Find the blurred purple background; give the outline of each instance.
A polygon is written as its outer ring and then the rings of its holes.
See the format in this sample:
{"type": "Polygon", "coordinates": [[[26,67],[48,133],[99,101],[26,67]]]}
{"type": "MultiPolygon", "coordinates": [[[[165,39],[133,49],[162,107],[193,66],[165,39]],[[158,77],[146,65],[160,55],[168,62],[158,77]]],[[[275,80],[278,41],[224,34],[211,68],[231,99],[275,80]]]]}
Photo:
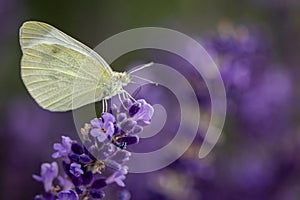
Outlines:
{"type": "MultiPolygon", "coordinates": [[[[31,199],[43,190],[43,186],[32,179],[31,174],[38,173],[41,162],[51,162],[52,144],[60,140],[60,135],[66,135],[78,140],[71,113],[52,113],[41,109],[28,94],[20,78],[20,66],[21,52],[18,39],[18,29],[24,21],[31,20],[44,21],[57,27],[91,47],[95,46],[108,37],[121,31],[142,26],[156,26],[174,29],[184,33],[198,40],[208,51],[219,67],[225,84],[228,99],[228,111],[224,131],[218,144],[206,158],[199,160],[197,154],[203,140],[201,134],[207,130],[207,120],[210,115],[210,103],[208,93],[201,78],[193,73],[192,67],[184,60],[172,54],[154,50],[136,51],[123,56],[111,65],[114,70],[123,70],[132,63],[152,61],[169,65],[181,72],[186,76],[196,91],[202,113],[202,120],[198,135],[193,144],[183,156],[170,166],[155,172],[143,174],[128,174],[127,179],[127,188],[132,194],[132,199],[145,200],[161,199],[222,200],[300,200],[300,160],[297,154],[300,149],[300,130],[298,124],[300,116],[299,107],[300,94],[299,90],[300,36],[300,2],[291,0],[262,1],[256,0],[241,0],[220,1],[214,0],[160,1],[156,0],[147,2],[135,0],[129,2],[121,1],[102,2],[98,1],[70,1],[0,0],[0,82],[1,96],[0,100],[1,144],[0,162],[1,186],[0,199],[31,199]]],[[[137,97],[142,97],[153,103],[159,103],[168,105],[167,111],[170,116],[178,116],[178,102],[167,89],[148,85],[141,90],[137,97]],[[154,91],[149,95],[149,90],[154,91]]],[[[145,139],[129,150],[142,151],[155,150],[168,143],[174,135],[177,121],[177,117],[167,123],[160,133],[153,138],[145,139]]],[[[118,188],[109,188],[113,192],[118,188]]]]}

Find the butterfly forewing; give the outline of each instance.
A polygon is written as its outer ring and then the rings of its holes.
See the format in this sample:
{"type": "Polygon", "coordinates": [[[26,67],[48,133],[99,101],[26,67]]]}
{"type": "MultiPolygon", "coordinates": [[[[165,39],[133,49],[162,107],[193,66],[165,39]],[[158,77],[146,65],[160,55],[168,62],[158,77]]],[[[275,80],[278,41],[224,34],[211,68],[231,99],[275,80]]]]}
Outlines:
{"type": "Polygon", "coordinates": [[[20,33],[20,37],[23,54],[21,65],[21,72],[22,78],[27,89],[40,106],[51,111],[65,111],[75,109],[82,106],[102,99],[105,86],[110,84],[112,72],[108,65],[105,66],[99,61],[98,56],[102,59],[99,55],[95,56],[93,51],[84,45],[56,29],[46,24],[38,22],[26,22],[22,27],[20,33]]]}
{"type": "Polygon", "coordinates": [[[110,67],[101,56],[91,49],[85,45],[71,37],[61,31],[50,25],[42,22],[33,21],[29,21],[24,23],[20,30],[20,41],[22,49],[33,46],[37,44],[43,43],[50,44],[57,44],[74,50],[83,54],[96,60],[111,74],[114,73],[110,67]]]}

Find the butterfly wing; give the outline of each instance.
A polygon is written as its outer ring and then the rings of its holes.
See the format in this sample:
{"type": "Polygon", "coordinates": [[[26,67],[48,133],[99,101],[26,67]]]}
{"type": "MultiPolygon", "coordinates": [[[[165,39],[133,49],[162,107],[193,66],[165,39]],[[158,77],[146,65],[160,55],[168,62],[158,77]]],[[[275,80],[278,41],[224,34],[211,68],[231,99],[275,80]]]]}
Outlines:
{"type": "Polygon", "coordinates": [[[112,71],[102,58],[93,51],[84,45],[51,26],[44,23],[36,22],[27,22],[20,28],[20,41],[23,53],[21,64],[21,75],[26,88],[39,105],[45,109],[52,111],[68,111],[102,99],[105,95],[105,87],[110,84],[110,79],[112,75],[112,71]]]}
{"type": "Polygon", "coordinates": [[[48,24],[41,22],[33,21],[29,21],[24,23],[20,30],[20,38],[21,48],[30,48],[30,47],[40,43],[47,44],[58,44],[67,47],[85,55],[92,58],[96,60],[112,75],[114,73],[110,67],[102,57],[94,51],[85,45],[71,37],[54,27],[48,24]]]}

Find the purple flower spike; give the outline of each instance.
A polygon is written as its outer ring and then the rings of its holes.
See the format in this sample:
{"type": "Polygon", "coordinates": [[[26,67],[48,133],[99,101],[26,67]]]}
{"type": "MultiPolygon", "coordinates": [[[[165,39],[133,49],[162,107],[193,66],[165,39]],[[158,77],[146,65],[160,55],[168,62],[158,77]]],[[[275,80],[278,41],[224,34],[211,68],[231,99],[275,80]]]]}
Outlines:
{"type": "Polygon", "coordinates": [[[53,146],[54,150],[56,150],[56,152],[52,154],[53,159],[54,158],[58,158],[62,157],[66,159],[67,159],[69,152],[70,154],[72,144],[73,142],[69,137],[63,136],[62,137],[62,142],[60,143],[55,143],[53,146]]]}
{"type": "Polygon", "coordinates": [[[38,181],[43,182],[45,191],[47,192],[51,190],[52,188],[52,183],[54,179],[58,176],[58,166],[56,162],[52,162],[51,164],[47,163],[43,163],[41,166],[41,174],[40,176],[36,175],[33,175],[33,178],[38,181]]]}
{"type": "Polygon", "coordinates": [[[106,113],[102,115],[102,120],[96,118],[92,120],[91,119],[92,128],[90,133],[93,137],[97,138],[99,142],[104,142],[107,138],[112,136],[114,132],[114,125],[115,119],[113,115],[109,113],[106,113]]]}
{"type": "MultiPolygon", "coordinates": [[[[58,177],[58,164],[55,162],[42,164],[41,169],[41,175],[33,175],[34,179],[43,183],[45,190],[44,194],[34,196],[36,200],[69,200],[90,199],[99,200],[104,198],[105,194],[102,188],[114,183],[122,187],[126,187],[124,181],[128,172],[128,167],[124,165],[129,159],[131,153],[124,149],[128,146],[139,142],[139,138],[136,134],[140,133],[145,125],[150,123],[151,118],[153,114],[153,107],[144,100],[139,100],[134,102],[127,98],[119,108],[115,105],[111,105],[110,113],[104,113],[101,118],[96,118],[92,120],[81,129],[81,132],[84,140],[83,145],[74,140],[72,140],[68,137],[62,136],[62,143],[55,143],[53,147],[55,151],[52,156],[54,158],[62,158],[62,163],[63,174],[58,177]],[[108,167],[109,171],[105,170],[108,167]]],[[[119,200],[130,200],[130,193],[124,190],[118,197],[119,200]]]]}
{"type": "Polygon", "coordinates": [[[130,107],[129,112],[130,116],[134,119],[132,120],[140,121],[140,120],[147,124],[150,124],[150,121],[152,116],[154,112],[154,111],[153,107],[149,104],[143,99],[139,99],[141,100],[137,100],[137,102],[130,107]]]}
{"type": "Polygon", "coordinates": [[[81,170],[81,165],[76,163],[72,163],[70,166],[70,173],[74,175],[76,177],[78,177],[84,173],[82,169],[81,170]]]}
{"type": "Polygon", "coordinates": [[[72,190],[68,190],[70,191],[63,191],[59,192],[57,196],[58,196],[57,200],[79,200],[79,198],[77,194],[77,193],[72,190]]]}

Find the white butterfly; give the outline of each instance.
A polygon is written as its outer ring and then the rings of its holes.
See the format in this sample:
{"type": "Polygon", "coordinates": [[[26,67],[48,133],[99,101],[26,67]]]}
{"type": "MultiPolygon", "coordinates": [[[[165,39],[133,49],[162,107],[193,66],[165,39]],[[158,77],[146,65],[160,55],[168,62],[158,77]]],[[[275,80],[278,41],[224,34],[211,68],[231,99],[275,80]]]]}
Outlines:
{"type": "MultiPolygon", "coordinates": [[[[29,21],[24,23],[20,29],[20,43],[23,54],[21,65],[21,73],[22,79],[28,91],[38,104],[45,109],[52,111],[66,111],[75,109],[87,104],[102,100],[106,100],[117,94],[128,93],[122,88],[132,81],[130,74],[136,70],[129,73],[123,72],[114,72],[101,56],[88,47],[57,29],[45,23],[33,21],[29,21]]],[[[153,63],[142,66],[143,69],[153,63]]]]}

